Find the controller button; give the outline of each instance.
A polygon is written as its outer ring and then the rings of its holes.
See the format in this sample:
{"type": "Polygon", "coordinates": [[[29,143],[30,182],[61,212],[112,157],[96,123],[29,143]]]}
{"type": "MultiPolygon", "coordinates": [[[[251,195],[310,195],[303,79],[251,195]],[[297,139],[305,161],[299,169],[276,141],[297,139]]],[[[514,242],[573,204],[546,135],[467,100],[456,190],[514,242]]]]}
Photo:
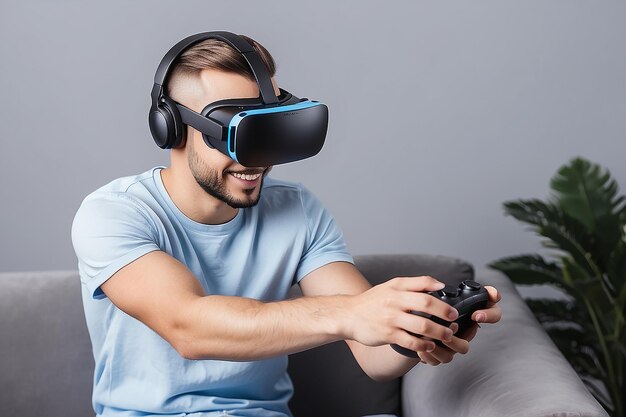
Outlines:
{"type": "Polygon", "coordinates": [[[445,289],[441,290],[447,297],[457,297],[458,293],[459,292],[455,289],[443,288],[445,289]]]}
{"type": "Polygon", "coordinates": [[[462,282],[461,287],[462,289],[467,290],[477,291],[481,288],[481,284],[475,281],[470,280],[466,280],[462,282]]]}
{"type": "Polygon", "coordinates": [[[446,292],[443,290],[439,290],[435,292],[435,296],[441,298],[443,298],[447,296],[446,292]]]}

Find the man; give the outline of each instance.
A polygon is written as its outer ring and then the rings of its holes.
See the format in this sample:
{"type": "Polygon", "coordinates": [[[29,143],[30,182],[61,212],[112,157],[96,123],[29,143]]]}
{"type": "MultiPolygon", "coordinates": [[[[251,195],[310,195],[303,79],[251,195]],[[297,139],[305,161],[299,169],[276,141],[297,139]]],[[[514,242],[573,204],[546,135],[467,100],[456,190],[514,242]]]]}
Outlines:
{"type": "MultiPolygon", "coordinates": [[[[171,165],[113,181],[85,198],[75,217],[72,233],[82,283],[84,306],[96,361],[93,401],[98,416],[189,415],[290,416],[287,404],[293,390],[286,372],[286,354],[345,339],[362,369],[373,379],[384,380],[403,375],[420,361],[432,365],[450,361],[455,353],[467,353],[476,325],[460,338],[453,335],[454,330],[408,312],[415,309],[452,321],[459,315],[455,309],[425,293],[443,288],[443,284],[431,277],[400,277],[372,288],[353,265],[340,230],[331,215],[304,186],[267,178],[271,166],[246,167],[205,143],[201,132],[187,125],[183,143],[171,151],[171,165]],[[286,301],[288,288],[298,282],[305,297],[286,301]],[[389,344],[396,344],[419,353],[415,360],[396,353],[389,344]],[[432,339],[442,340],[447,348],[437,347],[432,339]]],[[[166,84],[168,96],[197,113],[217,100],[259,97],[259,87],[242,55],[221,40],[211,39],[193,45],[180,56],[166,84]]],[[[495,323],[500,319],[499,294],[491,287],[489,308],[473,313],[475,321],[495,323]]],[[[272,78],[275,94],[279,95],[273,58],[261,45],[245,37],[256,49],[272,78]]]]}

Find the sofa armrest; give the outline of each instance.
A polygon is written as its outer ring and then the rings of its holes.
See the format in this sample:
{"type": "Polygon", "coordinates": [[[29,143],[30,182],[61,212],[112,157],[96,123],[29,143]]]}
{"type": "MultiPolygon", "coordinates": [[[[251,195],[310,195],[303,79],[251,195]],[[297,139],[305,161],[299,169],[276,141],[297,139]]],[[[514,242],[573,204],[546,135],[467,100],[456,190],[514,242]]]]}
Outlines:
{"type": "Polygon", "coordinates": [[[484,325],[470,344],[470,352],[465,355],[457,355],[451,363],[438,366],[419,365],[403,377],[402,391],[403,413],[404,417],[423,416],[479,416],[483,417],[576,416],[603,417],[609,416],[587,390],[571,366],[556,347],[507,277],[496,271],[489,270],[476,274],[476,280],[484,284],[495,286],[501,293],[502,320],[494,325],[484,325]]]}

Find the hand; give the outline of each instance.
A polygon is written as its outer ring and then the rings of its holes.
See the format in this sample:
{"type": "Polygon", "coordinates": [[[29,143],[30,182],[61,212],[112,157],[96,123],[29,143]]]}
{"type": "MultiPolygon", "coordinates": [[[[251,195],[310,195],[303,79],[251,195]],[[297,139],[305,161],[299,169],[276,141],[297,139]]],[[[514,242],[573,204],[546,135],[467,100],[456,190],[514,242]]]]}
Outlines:
{"type": "Polygon", "coordinates": [[[431,339],[446,340],[453,341],[453,331],[445,326],[440,325],[429,319],[410,313],[410,311],[419,311],[439,317],[447,321],[454,321],[458,316],[458,312],[446,303],[430,295],[427,291],[436,291],[443,288],[444,284],[429,276],[395,278],[350,298],[345,333],[348,339],[355,340],[367,346],[375,346],[394,343],[406,348],[418,352],[435,350],[435,344],[431,339]],[[420,335],[427,338],[422,338],[415,335],[420,335]]]}
{"type": "MultiPolygon", "coordinates": [[[[465,354],[469,351],[469,343],[475,336],[479,327],[479,324],[474,324],[463,333],[462,335],[454,336],[450,342],[441,341],[446,347],[437,346],[432,352],[417,352],[421,362],[432,366],[436,366],[442,363],[450,363],[456,353],[465,354]]],[[[456,335],[458,329],[458,323],[452,323],[450,327],[456,335]]]]}
{"type": "MultiPolygon", "coordinates": [[[[444,363],[449,363],[453,358],[456,353],[466,354],[469,350],[469,343],[475,336],[480,326],[478,322],[487,323],[497,323],[501,318],[501,310],[497,303],[501,300],[501,296],[497,290],[491,286],[484,286],[489,294],[489,300],[485,309],[475,311],[472,315],[472,319],[478,323],[465,330],[463,334],[453,337],[452,342],[442,342],[448,347],[443,347],[437,346],[435,350],[431,352],[418,352],[421,362],[434,366],[444,363]]],[[[458,324],[454,323],[450,326],[456,335],[458,328],[458,324]]]]}

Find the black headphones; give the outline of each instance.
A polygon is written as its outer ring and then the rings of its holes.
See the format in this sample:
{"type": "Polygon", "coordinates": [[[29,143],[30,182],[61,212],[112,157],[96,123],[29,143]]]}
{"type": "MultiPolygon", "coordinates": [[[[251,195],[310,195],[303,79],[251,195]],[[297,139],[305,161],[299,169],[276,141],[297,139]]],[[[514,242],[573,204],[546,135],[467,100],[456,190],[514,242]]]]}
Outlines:
{"type": "Polygon", "coordinates": [[[249,65],[259,87],[261,96],[264,104],[273,104],[279,101],[275,94],[270,76],[262,60],[254,48],[243,38],[233,33],[224,31],[215,31],[196,34],[184,39],[171,48],[161,61],[154,77],[154,83],[151,94],[152,103],[149,113],[148,121],[151,133],[156,144],[163,149],[177,148],[183,144],[186,130],[179,111],[175,102],[165,94],[163,85],[173,64],[180,54],[193,45],[208,39],[219,39],[232,47],[244,57],[249,65]]]}

